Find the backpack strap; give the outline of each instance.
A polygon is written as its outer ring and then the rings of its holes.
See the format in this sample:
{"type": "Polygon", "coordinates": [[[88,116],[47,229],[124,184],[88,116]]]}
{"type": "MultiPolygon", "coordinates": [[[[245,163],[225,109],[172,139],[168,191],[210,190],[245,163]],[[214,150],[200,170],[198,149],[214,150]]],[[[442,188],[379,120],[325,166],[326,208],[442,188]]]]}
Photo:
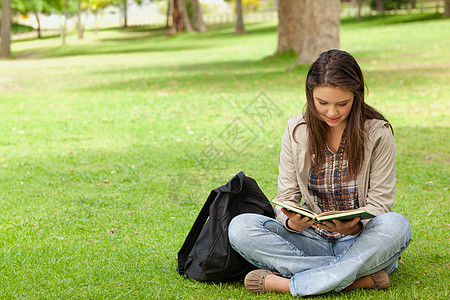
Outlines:
{"type": "Polygon", "coordinates": [[[211,191],[211,192],[202,208],[186,238],[178,254],[178,265],[177,272],[180,274],[184,274],[189,256],[209,216],[209,209],[212,204],[217,197],[222,193],[239,193],[242,189],[245,175],[242,171],[235,175],[235,176],[230,182],[234,181],[235,179],[239,179],[239,186],[237,186],[237,189],[231,190],[229,186],[225,185],[219,187],[211,191]]]}
{"type": "Polygon", "coordinates": [[[184,274],[184,273],[189,255],[193,248],[198,238],[203,227],[209,216],[209,208],[216,198],[221,192],[218,188],[213,190],[212,190],[195,221],[190,231],[178,254],[178,266],[177,270],[179,274],[184,274]]]}

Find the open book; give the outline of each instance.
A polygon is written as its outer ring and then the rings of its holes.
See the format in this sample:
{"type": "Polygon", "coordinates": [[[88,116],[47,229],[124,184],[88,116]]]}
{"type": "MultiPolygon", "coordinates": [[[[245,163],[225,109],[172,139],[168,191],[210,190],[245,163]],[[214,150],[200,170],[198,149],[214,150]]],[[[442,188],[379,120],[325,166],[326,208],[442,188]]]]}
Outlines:
{"type": "Polygon", "coordinates": [[[312,219],[316,222],[319,223],[323,221],[330,221],[333,219],[339,219],[340,221],[344,221],[353,219],[356,217],[360,217],[361,220],[375,217],[376,216],[368,212],[363,208],[356,209],[352,210],[340,211],[334,211],[324,212],[317,214],[307,209],[298,206],[294,206],[291,204],[278,201],[274,199],[271,202],[279,206],[291,211],[301,214],[302,216],[306,216],[312,219]]]}

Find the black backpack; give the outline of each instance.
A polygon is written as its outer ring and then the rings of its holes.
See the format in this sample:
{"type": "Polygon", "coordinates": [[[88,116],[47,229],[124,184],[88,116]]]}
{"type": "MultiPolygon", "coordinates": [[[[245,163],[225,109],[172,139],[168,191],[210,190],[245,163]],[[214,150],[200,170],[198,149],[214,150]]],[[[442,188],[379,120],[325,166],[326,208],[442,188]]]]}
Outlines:
{"type": "Polygon", "coordinates": [[[255,180],[240,172],[231,179],[227,184],[212,190],[206,202],[202,208],[178,254],[178,265],[177,272],[181,275],[200,281],[209,282],[236,281],[244,278],[247,273],[256,268],[248,262],[231,247],[228,237],[228,226],[233,217],[243,213],[255,213],[275,218],[272,206],[257,184],[255,180]]]}

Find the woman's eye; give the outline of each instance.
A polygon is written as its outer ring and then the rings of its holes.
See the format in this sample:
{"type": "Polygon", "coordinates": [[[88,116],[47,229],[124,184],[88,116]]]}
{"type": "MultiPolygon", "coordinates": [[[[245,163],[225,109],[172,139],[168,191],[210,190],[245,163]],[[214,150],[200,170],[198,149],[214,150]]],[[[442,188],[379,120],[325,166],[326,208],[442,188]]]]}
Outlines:
{"type": "Polygon", "coordinates": [[[328,103],[324,102],[318,102],[322,105],[326,105],[328,103]]]}
{"type": "Polygon", "coordinates": [[[347,103],[342,103],[344,104],[337,104],[342,107],[343,107],[347,105],[347,103]]]}

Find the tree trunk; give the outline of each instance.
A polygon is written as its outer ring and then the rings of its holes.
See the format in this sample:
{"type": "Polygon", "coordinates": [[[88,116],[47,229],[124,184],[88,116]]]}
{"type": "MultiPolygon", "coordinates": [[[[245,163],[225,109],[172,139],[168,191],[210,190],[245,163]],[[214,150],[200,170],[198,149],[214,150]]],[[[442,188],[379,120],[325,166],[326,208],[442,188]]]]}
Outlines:
{"type": "Polygon", "coordinates": [[[37,36],[39,39],[42,38],[41,30],[41,26],[39,14],[37,11],[34,11],[35,16],[37,24],[37,36]]]}
{"type": "Polygon", "coordinates": [[[328,49],[339,48],[340,11],[340,0],[305,0],[305,10],[304,19],[307,20],[306,24],[304,28],[305,32],[304,36],[304,40],[300,54],[296,64],[298,65],[305,64],[309,64],[316,60],[320,53],[328,49]]]}
{"type": "Polygon", "coordinates": [[[190,0],[190,1],[194,7],[194,14],[193,27],[195,31],[200,32],[204,32],[206,31],[206,27],[204,22],[203,20],[203,16],[200,4],[199,5],[199,0],[190,0]]]}
{"type": "Polygon", "coordinates": [[[127,10],[128,6],[127,8],[127,0],[122,0],[123,6],[123,15],[124,21],[123,28],[127,28],[128,27],[127,10]]]}
{"type": "Polygon", "coordinates": [[[305,9],[305,0],[279,0],[278,15],[279,20],[278,29],[278,44],[277,53],[293,50],[297,53],[300,53],[303,45],[305,21],[306,21],[303,16],[305,9]]]}
{"type": "Polygon", "coordinates": [[[384,4],[383,0],[377,0],[376,3],[376,7],[379,14],[384,15],[384,4]]]}
{"type": "Polygon", "coordinates": [[[445,6],[443,16],[443,18],[449,18],[450,16],[450,0],[445,0],[445,6]]]}
{"type": "Polygon", "coordinates": [[[242,0],[236,0],[236,14],[237,16],[236,29],[235,33],[238,34],[242,34],[246,33],[244,26],[243,17],[242,0]]]}
{"type": "Polygon", "coordinates": [[[178,7],[181,13],[182,19],[183,17],[183,22],[185,26],[185,29],[189,32],[194,32],[193,28],[192,28],[187,10],[186,4],[184,0],[178,0],[178,7]]]}
{"type": "Polygon", "coordinates": [[[77,25],[78,39],[83,39],[84,32],[83,31],[82,19],[81,0],[78,0],[77,7],[77,25]]]}
{"type": "Polygon", "coordinates": [[[61,35],[62,45],[66,45],[67,23],[69,15],[69,11],[68,7],[69,3],[68,4],[69,0],[65,0],[64,3],[64,20],[61,32],[61,35]]]}
{"type": "Polygon", "coordinates": [[[172,24],[166,34],[170,36],[184,31],[184,27],[183,18],[180,11],[178,3],[179,0],[173,0],[172,15],[172,24]]]}
{"type": "Polygon", "coordinates": [[[360,21],[361,21],[362,17],[362,8],[363,0],[358,0],[358,5],[357,20],[360,21]]]}
{"type": "Polygon", "coordinates": [[[166,13],[166,29],[169,29],[169,19],[172,14],[173,6],[173,0],[168,0],[168,5],[166,13]]]}
{"type": "Polygon", "coordinates": [[[0,58],[6,58],[11,56],[11,0],[2,0],[1,21],[1,30],[0,35],[1,39],[0,54],[0,58]]]}

